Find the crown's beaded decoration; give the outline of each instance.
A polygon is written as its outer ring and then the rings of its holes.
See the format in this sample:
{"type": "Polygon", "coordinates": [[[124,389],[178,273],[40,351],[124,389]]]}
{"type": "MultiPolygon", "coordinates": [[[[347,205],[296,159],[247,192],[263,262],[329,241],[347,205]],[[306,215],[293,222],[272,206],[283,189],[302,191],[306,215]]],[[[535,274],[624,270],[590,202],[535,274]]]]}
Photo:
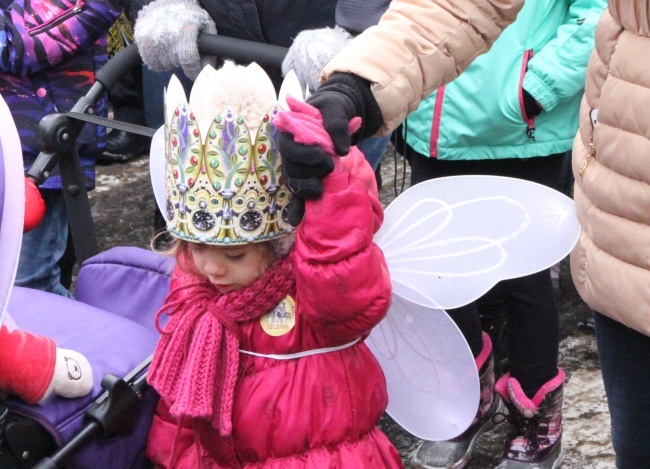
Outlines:
{"type": "Polygon", "coordinates": [[[253,142],[250,131],[243,118],[228,107],[218,114],[211,123],[206,138],[202,136],[196,119],[187,103],[181,103],[174,111],[166,137],[167,159],[166,184],[166,214],[168,231],[184,240],[217,245],[250,243],[269,240],[291,232],[294,228],[287,222],[285,210],[291,194],[281,182],[281,163],[277,145],[278,131],[272,122],[279,109],[277,105],[265,114],[253,142]]]}

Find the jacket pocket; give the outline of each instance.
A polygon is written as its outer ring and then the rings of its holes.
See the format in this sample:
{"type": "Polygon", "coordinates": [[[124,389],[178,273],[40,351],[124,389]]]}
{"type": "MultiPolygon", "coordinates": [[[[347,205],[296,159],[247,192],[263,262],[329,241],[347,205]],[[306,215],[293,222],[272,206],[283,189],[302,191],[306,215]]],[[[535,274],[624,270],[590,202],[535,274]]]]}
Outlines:
{"type": "Polygon", "coordinates": [[[527,126],[527,135],[533,140],[535,139],[534,135],[535,127],[535,120],[534,116],[528,116],[524,105],[523,86],[524,77],[527,70],[529,61],[533,58],[533,50],[529,49],[525,51],[523,56],[518,87],[518,95],[521,114],[524,122],[527,126]]]}
{"type": "Polygon", "coordinates": [[[85,7],[85,0],[76,0],[76,3],[72,6],[62,11],[40,25],[27,29],[27,32],[30,37],[46,32],[56,27],[70,18],[80,13],[85,7]]]}

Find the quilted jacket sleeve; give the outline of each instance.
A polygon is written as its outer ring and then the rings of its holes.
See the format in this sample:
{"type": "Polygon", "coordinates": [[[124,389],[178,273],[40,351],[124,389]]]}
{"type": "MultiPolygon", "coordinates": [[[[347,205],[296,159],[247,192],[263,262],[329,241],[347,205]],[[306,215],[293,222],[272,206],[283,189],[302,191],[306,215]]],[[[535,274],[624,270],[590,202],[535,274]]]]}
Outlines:
{"type": "Polygon", "coordinates": [[[3,9],[0,18],[0,71],[22,76],[56,65],[77,53],[78,50],[86,49],[105,34],[124,8],[124,0],[61,0],[57,2],[32,0],[12,1],[9,6],[3,9]]]}
{"type": "Polygon", "coordinates": [[[389,9],[382,17],[378,25],[370,28],[357,37],[324,68],[322,79],[336,72],[349,72],[371,81],[373,94],[382,111],[383,121],[380,133],[386,134],[398,126],[408,114],[417,108],[421,100],[439,87],[453,80],[479,55],[486,52],[504,29],[515,20],[517,14],[523,4],[523,0],[392,0],[389,9]]]}
{"type": "Polygon", "coordinates": [[[324,193],[321,199],[306,202],[306,215],[297,231],[296,248],[297,305],[303,320],[310,322],[313,329],[333,343],[345,343],[369,332],[386,314],[390,301],[391,290],[389,276],[383,253],[373,241],[373,236],[383,220],[383,210],[378,199],[372,170],[358,150],[354,147],[350,154],[343,159],[345,170],[337,169],[324,180],[324,193]]]}
{"type": "Polygon", "coordinates": [[[19,396],[28,403],[33,404],[42,398],[51,382],[53,377],[56,358],[56,344],[52,339],[20,330],[9,331],[3,324],[0,328],[0,391],[7,392],[19,396]]]}
{"type": "Polygon", "coordinates": [[[545,111],[549,111],[566,99],[572,98],[583,90],[587,65],[594,47],[594,33],[596,25],[603,11],[607,4],[607,0],[575,0],[571,2],[566,20],[558,29],[556,37],[550,41],[530,60],[523,84],[524,88],[532,95],[545,111]]]}

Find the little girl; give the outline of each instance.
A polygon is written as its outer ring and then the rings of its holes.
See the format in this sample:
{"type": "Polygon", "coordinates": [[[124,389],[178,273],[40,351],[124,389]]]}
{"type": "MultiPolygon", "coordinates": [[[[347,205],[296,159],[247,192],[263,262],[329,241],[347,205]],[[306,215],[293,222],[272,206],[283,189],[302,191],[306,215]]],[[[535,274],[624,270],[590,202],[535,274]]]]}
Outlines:
{"type": "Polygon", "coordinates": [[[262,78],[249,88],[237,74],[241,68],[228,64],[216,74],[233,74],[236,92],[223,86],[229,106],[212,109],[208,131],[184,102],[175,109],[168,127],[167,214],[168,230],[176,237],[174,250],[177,261],[170,294],[159,314],[169,315],[149,372],[149,380],[161,396],[149,437],[147,454],[156,467],[193,468],[393,468],[402,467],[400,456],[387,438],[376,426],[388,403],[383,371],[363,340],[385,315],[390,301],[391,285],[383,254],[371,239],[384,218],[372,170],[355,147],[323,181],[323,196],[307,202],[304,220],[294,232],[285,219],[289,192],[281,184],[276,127],[293,132],[297,142],[316,143],[333,155],[332,143],[311,106],[290,101],[293,111],[280,114],[249,99],[239,109],[237,94],[252,95],[267,87],[262,78]],[[251,105],[260,115],[251,118],[251,105]]]}

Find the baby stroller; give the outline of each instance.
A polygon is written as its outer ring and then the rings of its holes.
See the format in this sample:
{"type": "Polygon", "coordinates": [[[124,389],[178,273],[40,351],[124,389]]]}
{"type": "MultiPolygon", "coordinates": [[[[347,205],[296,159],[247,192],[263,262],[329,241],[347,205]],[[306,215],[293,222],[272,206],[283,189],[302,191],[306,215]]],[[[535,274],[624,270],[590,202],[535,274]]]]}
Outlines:
{"type": "MultiPolygon", "coordinates": [[[[22,222],[12,215],[23,202],[16,194],[22,194],[22,176],[10,162],[20,148],[0,141],[0,298],[0,312],[7,298],[6,308],[17,327],[55,339],[58,347],[74,349],[85,355],[93,367],[94,389],[84,398],[69,399],[53,396],[41,404],[29,405],[17,398],[10,396],[0,402],[0,468],[24,467],[127,468],[145,466],[144,449],[158,394],[146,384],[146,371],[159,336],[152,317],[162,303],[168,290],[172,261],[147,250],[133,247],[116,247],[99,254],[89,203],[74,143],[86,122],[153,136],[155,130],[92,116],[92,105],[129,69],[140,64],[137,46],[133,44],[116,55],[96,76],[96,82],[86,96],[81,98],[69,113],[48,115],[39,124],[39,140],[43,150],[27,176],[42,184],[55,164],[59,164],[76,256],[82,265],[76,281],[76,301],[48,293],[13,286],[13,275],[19,254],[22,222]]],[[[286,49],[216,36],[201,36],[199,47],[202,53],[230,58],[243,62],[257,61],[261,65],[279,65],[286,49]]],[[[11,119],[6,108],[4,112],[3,119],[11,119]]]]}

